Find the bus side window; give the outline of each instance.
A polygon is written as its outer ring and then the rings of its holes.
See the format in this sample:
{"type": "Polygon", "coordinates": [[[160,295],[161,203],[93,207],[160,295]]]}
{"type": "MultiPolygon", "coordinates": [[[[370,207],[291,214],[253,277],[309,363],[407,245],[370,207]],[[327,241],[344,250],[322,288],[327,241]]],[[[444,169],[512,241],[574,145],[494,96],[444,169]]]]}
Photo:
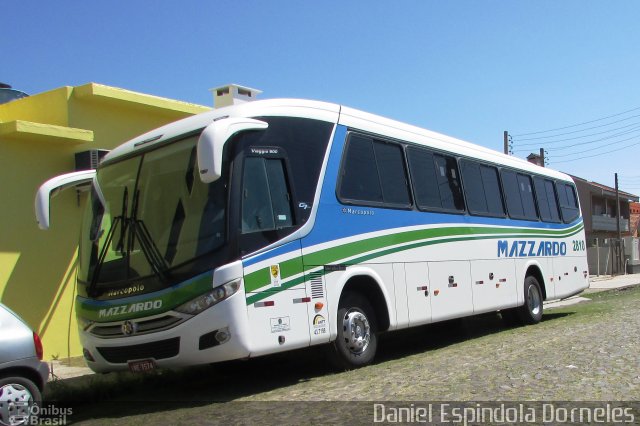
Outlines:
{"type": "Polygon", "coordinates": [[[380,141],[356,134],[351,134],[347,143],[341,167],[341,177],[338,187],[338,195],[341,200],[366,205],[377,205],[390,208],[407,208],[411,206],[407,174],[404,162],[402,147],[398,144],[380,141]]]}
{"type": "Polygon", "coordinates": [[[556,198],[555,189],[552,181],[538,177],[534,177],[534,185],[537,199],[537,203],[541,218],[544,222],[560,222],[560,218],[556,198]]]}
{"type": "Polygon", "coordinates": [[[464,211],[464,203],[460,188],[459,175],[455,158],[433,153],[425,149],[410,146],[406,150],[417,204],[420,209],[427,210],[431,209],[442,210],[464,211]]]}
{"type": "Polygon", "coordinates": [[[243,234],[281,229],[292,226],[293,222],[290,195],[286,180],[283,162],[281,159],[254,157],[246,157],[244,166],[242,196],[242,221],[241,228],[243,234]]]}
{"type": "Polygon", "coordinates": [[[461,165],[465,193],[468,205],[469,212],[473,214],[491,216],[504,217],[505,213],[504,208],[497,170],[495,167],[482,164],[468,160],[462,160],[461,165]]]}
{"type": "Polygon", "coordinates": [[[506,170],[502,170],[501,173],[506,199],[509,216],[516,219],[533,220],[538,220],[538,216],[533,196],[531,176],[506,170]]]}
{"type": "Polygon", "coordinates": [[[368,138],[362,137],[358,135],[352,135],[349,140],[342,171],[342,181],[340,187],[340,197],[351,200],[363,200],[375,202],[383,202],[382,191],[379,178],[375,164],[375,156],[372,141],[368,138]]]}
{"type": "Polygon", "coordinates": [[[579,213],[578,205],[574,187],[572,185],[559,182],[557,182],[556,185],[560,207],[561,209],[563,219],[565,223],[570,223],[578,217],[579,213]]]}

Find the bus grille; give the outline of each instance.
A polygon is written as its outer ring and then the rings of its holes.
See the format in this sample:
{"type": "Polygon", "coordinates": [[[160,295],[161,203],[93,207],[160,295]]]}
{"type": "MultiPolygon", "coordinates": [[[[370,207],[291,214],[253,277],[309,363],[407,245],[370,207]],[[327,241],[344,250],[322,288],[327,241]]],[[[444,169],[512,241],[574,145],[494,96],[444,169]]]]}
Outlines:
{"type": "Polygon", "coordinates": [[[107,361],[111,363],[125,363],[129,361],[152,358],[157,360],[169,358],[179,355],[180,337],[170,339],[137,345],[114,347],[97,347],[98,353],[107,361]]]}
{"type": "MultiPolygon", "coordinates": [[[[163,316],[144,320],[131,320],[130,322],[135,323],[135,335],[145,334],[165,330],[170,328],[176,326],[187,319],[186,317],[182,317],[171,315],[167,315],[163,316]]],[[[101,324],[97,323],[89,329],[89,333],[101,338],[111,338],[126,337],[122,330],[123,321],[115,323],[101,324]]]]}

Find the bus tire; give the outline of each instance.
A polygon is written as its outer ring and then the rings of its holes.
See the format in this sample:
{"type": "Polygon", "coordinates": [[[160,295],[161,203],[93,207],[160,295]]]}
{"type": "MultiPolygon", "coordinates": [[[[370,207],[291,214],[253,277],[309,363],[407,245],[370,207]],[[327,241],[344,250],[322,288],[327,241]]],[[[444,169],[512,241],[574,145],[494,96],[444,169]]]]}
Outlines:
{"type": "Polygon", "coordinates": [[[518,308],[518,315],[523,324],[529,325],[538,323],[541,321],[543,312],[543,298],[541,289],[537,279],[533,276],[527,276],[524,285],[524,304],[518,308]]]}
{"type": "Polygon", "coordinates": [[[358,293],[349,292],[344,294],[341,299],[337,315],[337,338],[332,344],[332,361],[336,366],[349,370],[367,365],[373,361],[377,347],[377,324],[374,311],[367,299],[358,293]]]}

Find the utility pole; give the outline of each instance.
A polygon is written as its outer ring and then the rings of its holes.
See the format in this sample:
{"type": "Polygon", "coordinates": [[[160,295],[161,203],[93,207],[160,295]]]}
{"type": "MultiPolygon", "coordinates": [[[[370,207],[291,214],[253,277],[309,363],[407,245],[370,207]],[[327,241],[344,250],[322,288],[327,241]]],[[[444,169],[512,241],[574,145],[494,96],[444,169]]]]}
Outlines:
{"type": "Polygon", "coordinates": [[[504,154],[509,155],[509,136],[508,131],[505,130],[504,133],[504,144],[503,149],[504,154]]]}
{"type": "Polygon", "coordinates": [[[540,148],[540,165],[541,167],[545,167],[545,157],[544,148],[540,148]]]}
{"type": "Polygon", "coordinates": [[[618,264],[618,273],[620,273],[622,266],[622,247],[621,240],[622,242],[621,231],[621,226],[620,222],[621,218],[621,211],[620,207],[619,190],[618,175],[619,174],[615,173],[615,182],[616,204],[616,215],[617,237],[617,244],[618,254],[617,258],[618,264]]]}

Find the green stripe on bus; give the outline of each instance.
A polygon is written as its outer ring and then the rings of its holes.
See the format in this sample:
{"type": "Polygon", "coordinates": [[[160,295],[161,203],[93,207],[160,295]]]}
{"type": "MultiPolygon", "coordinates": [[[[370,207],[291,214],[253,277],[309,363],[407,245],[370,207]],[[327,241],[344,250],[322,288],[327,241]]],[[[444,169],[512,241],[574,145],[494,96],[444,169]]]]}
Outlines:
{"type": "MultiPolygon", "coordinates": [[[[324,265],[334,263],[339,260],[355,256],[362,253],[369,252],[390,246],[409,243],[413,241],[443,237],[451,237],[461,235],[493,234],[511,238],[528,237],[536,235],[551,237],[566,237],[574,234],[582,229],[582,222],[574,227],[562,230],[517,229],[474,227],[456,227],[434,228],[390,234],[344,244],[304,255],[306,265],[324,265]]],[[[248,294],[266,285],[270,282],[269,268],[263,268],[245,276],[245,290],[248,294]]],[[[301,260],[297,257],[281,263],[281,279],[285,279],[303,272],[301,260]]]]}
{"type": "MultiPolygon", "coordinates": [[[[454,242],[489,239],[510,238],[525,238],[535,236],[555,238],[568,238],[580,232],[583,228],[582,223],[565,230],[548,232],[536,230],[522,229],[514,229],[510,232],[500,228],[440,228],[436,231],[451,230],[482,230],[484,234],[497,234],[491,235],[461,236],[435,240],[433,236],[427,241],[421,241],[390,248],[384,248],[397,243],[368,250],[361,248],[369,246],[375,248],[374,244],[363,244],[369,241],[383,239],[390,236],[377,237],[359,242],[350,243],[334,248],[322,250],[325,256],[314,259],[326,259],[326,263],[313,263],[309,260],[315,253],[305,256],[305,263],[309,265],[322,266],[362,253],[371,252],[365,255],[341,263],[351,265],[360,264],[372,259],[403,251],[425,246],[454,242]],[[359,247],[361,251],[342,257],[336,253],[352,253],[353,247],[359,247]],[[351,250],[344,249],[344,246],[351,246],[351,250]]],[[[304,282],[303,275],[286,282],[286,276],[282,276],[283,282],[281,286],[276,288],[272,287],[267,290],[252,295],[246,298],[248,305],[273,295],[279,291],[287,289],[304,282]]],[[[407,242],[425,239],[423,231],[432,231],[430,230],[422,230],[420,231],[410,231],[402,234],[413,234],[418,233],[422,234],[422,238],[416,238],[407,242]]],[[[256,289],[269,285],[270,279],[267,275],[267,280],[262,282],[256,289]]],[[[429,234],[441,236],[437,231],[429,234]]],[[[299,263],[299,257],[291,261],[299,263]]],[[[268,275],[268,268],[256,272],[265,271],[268,275]]],[[[450,232],[442,236],[456,234],[450,232]]],[[[245,290],[249,293],[254,290],[245,290]]]]}
{"type": "Polygon", "coordinates": [[[145,317],[162,313],[170,310],[201,295],[212,288],[212,273],[206,273],[174,289],[170,288],[162,291],[160,295],[153,293],[126,298],[100,301],[95,301],[78,296],[76,298],[76,311],[79,316],[87,320],[101,322],[108,322],[145,317]],[[152,302],[156,302],[155,307],[146,310],[146,306],[154,306],[152,302]],[[160,306],[156,306],[160,300],[160,306]]]}

